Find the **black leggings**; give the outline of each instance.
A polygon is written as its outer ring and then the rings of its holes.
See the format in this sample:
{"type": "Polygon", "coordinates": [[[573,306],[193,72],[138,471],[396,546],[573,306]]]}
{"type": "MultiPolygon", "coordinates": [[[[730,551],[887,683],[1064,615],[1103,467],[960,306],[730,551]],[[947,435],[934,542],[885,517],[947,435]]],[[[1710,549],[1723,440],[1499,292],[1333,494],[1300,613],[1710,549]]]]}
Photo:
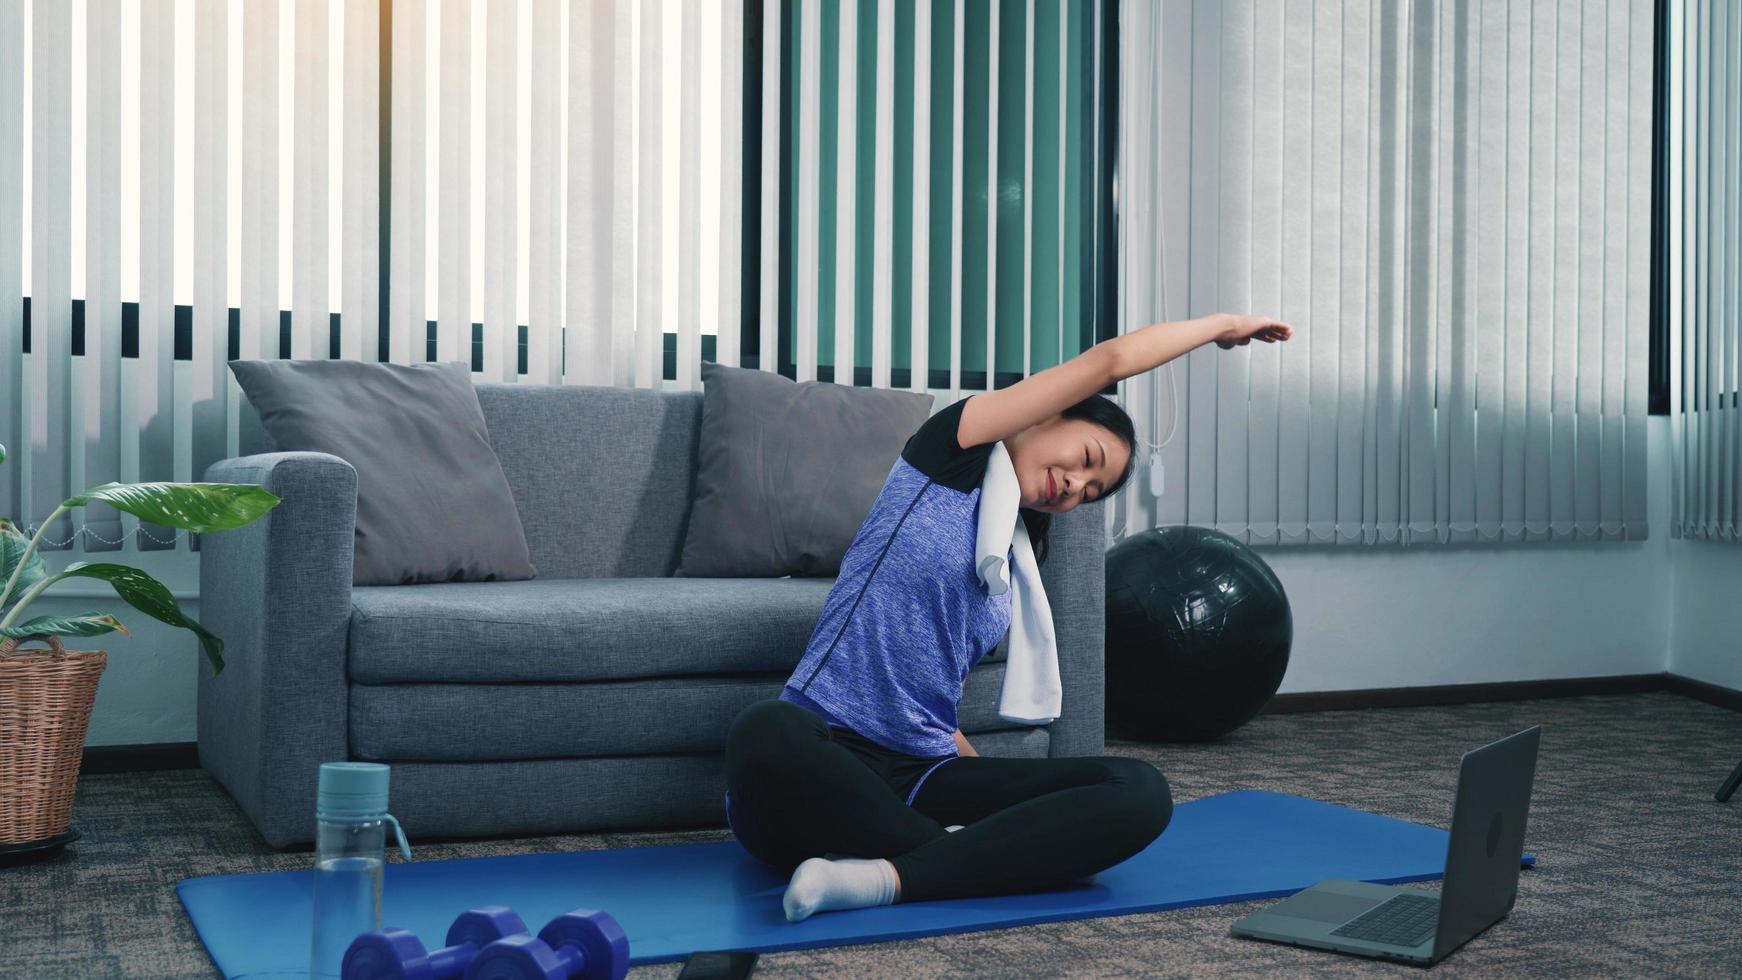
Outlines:
{"type": "Polygon", "coordinates": [[[942,756],[928,759],[890,751],[791,702],[765,700],[746,707],[733,722],[725,747],[730,820],[734,834],[751,855],[789,875],[803,859],[830,854],[889,859],[899,875],[901,902],[998,895],[1059,888],[1126,860],[1157,838],[1172,817],[1172,801],[1165,777],[1153,766],[1140,760],[1110,756],[1026,759],[942,756]]]}

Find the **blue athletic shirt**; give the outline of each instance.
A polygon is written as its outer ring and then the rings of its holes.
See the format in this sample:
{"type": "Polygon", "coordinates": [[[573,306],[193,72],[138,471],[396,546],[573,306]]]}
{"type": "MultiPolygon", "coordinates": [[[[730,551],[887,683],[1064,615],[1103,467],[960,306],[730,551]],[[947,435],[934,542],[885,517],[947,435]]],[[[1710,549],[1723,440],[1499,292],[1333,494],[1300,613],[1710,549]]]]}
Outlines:
{"type": "Polygon", "coordinates": [[[891,750],[924,757],[956,754],[954,734],[963,684],[971,668],[1005,636],[1011,623],[1010,593],[990,597],[973,569],[981,486],[995,442],[963,449],[956,438],[965,398],[932,415],[907,442],[847,552],[803,656],[780,694],[780,699],[796,703],[891,750]]]}

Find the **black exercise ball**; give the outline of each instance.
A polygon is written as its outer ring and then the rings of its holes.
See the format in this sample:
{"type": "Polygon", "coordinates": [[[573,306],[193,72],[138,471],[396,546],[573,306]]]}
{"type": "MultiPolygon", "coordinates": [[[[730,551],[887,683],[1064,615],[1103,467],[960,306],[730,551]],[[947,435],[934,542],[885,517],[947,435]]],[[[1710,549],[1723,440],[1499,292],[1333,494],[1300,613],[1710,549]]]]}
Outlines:
{"type": "Polygon", "coordinates": [[[1204,741],[1224,736],[1254,717],[1275,694],[1286,671],[1292,637],[1292,616],[1284,590],[1270,567],[1245,545],[1221,531],[1193,526],[1169,526],[1130,536],[1106,553],[1106,713],[1111,730],[1118,736],[1153,741],[1204,741]]]}

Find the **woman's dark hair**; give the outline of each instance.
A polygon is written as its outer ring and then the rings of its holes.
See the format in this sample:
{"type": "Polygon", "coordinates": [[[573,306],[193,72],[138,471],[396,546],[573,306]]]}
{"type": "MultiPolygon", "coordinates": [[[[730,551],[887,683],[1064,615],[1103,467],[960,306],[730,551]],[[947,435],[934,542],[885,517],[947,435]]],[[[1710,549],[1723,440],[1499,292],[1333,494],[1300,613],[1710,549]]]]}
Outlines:
{"type": "MultiPolygon", "coordinates": [[[[1130,451],[1127,465],[1124,470],[1100,499],[1106,499],[1119,491],[1129,479],[1137,460],[1135,428],[1131,418],[1118,404],[1102,395],[1094,394],[1060,412],[1063,418],[1086,420],[1109,431],[1124,442],[1130,451]]],[[[1045,562],[1049,548],[1051,513],[1022,508],[1019,512],[1024,522],[1038,565],[1045,562]]]]}

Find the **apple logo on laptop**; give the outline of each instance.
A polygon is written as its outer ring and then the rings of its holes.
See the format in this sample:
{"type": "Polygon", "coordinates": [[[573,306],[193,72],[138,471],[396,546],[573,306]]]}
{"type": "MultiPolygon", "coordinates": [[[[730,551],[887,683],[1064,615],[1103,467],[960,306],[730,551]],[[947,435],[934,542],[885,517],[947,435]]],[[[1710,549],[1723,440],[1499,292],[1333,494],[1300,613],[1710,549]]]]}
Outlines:
{"type": "Polygon", "coordinates": [[[1491,858],[1495,856],[1500,842],[1502,829],[1502,815],[1497,811],[1492,817],[1487,833],[1486,844],[1487,856],[1491,858]]]}

